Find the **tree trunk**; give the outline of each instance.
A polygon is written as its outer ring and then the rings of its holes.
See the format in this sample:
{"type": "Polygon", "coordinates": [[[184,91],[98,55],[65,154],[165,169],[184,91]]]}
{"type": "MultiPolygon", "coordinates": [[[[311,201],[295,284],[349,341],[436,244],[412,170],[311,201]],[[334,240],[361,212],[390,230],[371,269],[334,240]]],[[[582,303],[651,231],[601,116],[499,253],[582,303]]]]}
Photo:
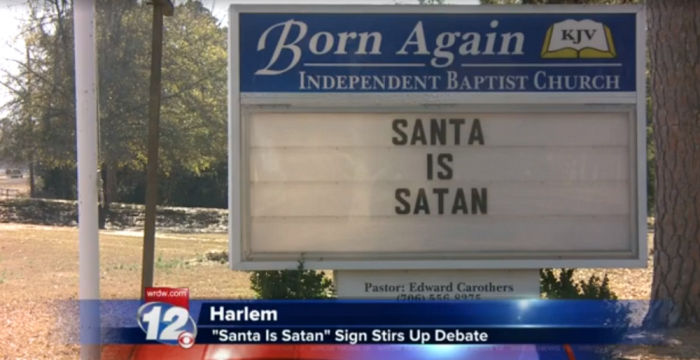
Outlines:
{"type": "Polygon", "coordinates": [[[34,159],[33,154],[30,158],[29,165],[29,178],[30,192],[29,196],[30,198],[34,198],[35,197],[36,189],[35,182],[34,159]]]}
{"type": "Polygon", "coordinates": [[[101,208],[102,212],[101,225],[101,229],[105,229],[106,223],[110,216],[110,204],[116,201],[117,184],[116,183],[116,164],[112,162],[106,162],[104,165],[102,188],[103,196],[104,196],[101,208]]]}
{"type": "Polygon", "coordinates": [[[656,149],[656,188],[654,250],[654,270],[651,299],[652,305],[645,321],[646,325],[671,327],[700,324],[700,40],[700,0],[648,0],[649,21],[654,138],[656,149]]]}
{"type": "Polygon", "coordinates": [[[105,193],[105,203],[107,209],[111,203],[118,201],[117,196],[117,165],[112,162],[107,163],[105,185],[104,189],[105,193]]]}

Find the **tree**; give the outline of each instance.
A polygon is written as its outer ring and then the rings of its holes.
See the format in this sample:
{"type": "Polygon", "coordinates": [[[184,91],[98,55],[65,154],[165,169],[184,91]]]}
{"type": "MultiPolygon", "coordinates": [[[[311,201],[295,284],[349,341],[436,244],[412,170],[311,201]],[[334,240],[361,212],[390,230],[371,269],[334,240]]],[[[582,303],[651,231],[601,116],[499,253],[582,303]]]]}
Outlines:
{"type": "Polygon", "coordinates": [[[654,272],[651,296],[652,305],[645,321],[647,325],[673,327],[700,323],[700,148],[698,144],[700,140],[700,49],[700,1],[680,1],[648,0],[649,51],[650,49],[654,134],[656,149],[656,194],[654,244],[654,272]]]}
{"type": "MultiPolygon", "coordinates": [[[[0,153],[3,157],[26,161],[35,149],[44,191],[61,198],[75,198],[75,109],[72,25],[70,2],[65,0],[29,0],[30,13],[23,36],[27,43],[32,65],[21,63],[19,72],[7,74],[3,84],[12,91],[14,98],[6,107],[10,115],[2,121],[2,138],[0,153]]],[[[226,32],[200,1],[179,1],[174,16],[166,19],[164,33],[163,92],[161,119],[161,178],[165,183],[181,182],[217,167],[216,172],[226,173],[219,164],[226,164],[226,64],[226,32]]],[[[110,203],[122,197],[141,202],[144,197],[139,192],[144,183],[150,53],[151,8],[136,0],[96,0],[96,14],[99,82],[100,158],[103,179],[104,215],[110,203]]],[[[161,192],[167,198],[168,192],[182,198],[181,186],[165,186],[161,192]]]]}
{"type": "MultiPolygon", "coordinates": [[[[26,62],[18,62],[19,70],[16,74],[6,74],[6,81],[2,84],[12,92],[14,98],[4,107],[11,115],[2,123],[3,140],[0,146],[3,156],[25,163],[30,162],[60,168],[67,166],[76,157],[68,158],[74,154],[75,143],[74,136],[75,126],[74,121],[67,128],[62,120],[74,113],[74,101],[67,101],[74,93],[73,68],[66,65],[72,60],[73,54],[68,24],[72,23],[68,17],[67,1],[59,0],[33,0],[28,2],[29,12],[29,21],[24,27],[23,38],[27,53],[26,62]]],[[[67,191],[75,190],[67,186],[67,191]]]]}

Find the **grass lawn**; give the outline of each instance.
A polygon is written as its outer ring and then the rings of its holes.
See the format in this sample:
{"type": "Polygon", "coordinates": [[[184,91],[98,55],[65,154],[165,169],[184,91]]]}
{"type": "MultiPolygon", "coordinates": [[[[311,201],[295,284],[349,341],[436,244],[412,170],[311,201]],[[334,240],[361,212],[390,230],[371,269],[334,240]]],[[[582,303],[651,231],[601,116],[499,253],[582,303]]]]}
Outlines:
{"type": "MultiPolygon", "coordinates": [[[[0,224],[0,337],[4,340],[0,350],[0,359],[77,359],[79,347],[72,345],[62,345],[57,338],[57,315],[52,302],[57,300],[76,299],[78,295],[78,245],[77,228],[0,224]]],[[[160,236],[157,242],[156,285],[189,287],[191,298],[246,298],[251,296],[247,273],[229,271],[226,264],[203,261],[204,254],[210,250],[223,250],[227,248],[227,236],[223,234],[170,234],[160,236]]],[[[139,233],[109,232],[102,232],[100,239],[101,275],[101,298],[116,299],[138,298],[141,275],[142,238],[139,233]]],[[[681,331],[673,334],[679,343],[669,347],[641,347],[629,350],[626,357],[632,359],[700,359],[700,338],[691,333],[681,331]]],[[[648,299],[651,279],[651,267],[644,269],[613,269],[608,271],[613,289],[621,299],[648,299]]],[[[580,270],[578,276],[585,277],[595,274],[601,276],[605,273],[599,270],[580,270]]]]}
{"type": "MultiPolygon", "coordinates": [[[[55,326],[57,319],[52,301],[78,298],[78,253],[77,228],[68,228],[0,224],[0,337],[5,340],[0,348],[0,359],[77,359],[78,347],[58,344],[55,326]]],[[[192,298],[224,298],[251,297],[247,274],[230,271],[225,264],[206,261],[198,262],[207,251],[227,249],[226,234],[214,234],[209,236],[188,234],[181,237],[171,235],[158,239],[155,283],[159,286],[180,286],[189,287],[192,298]]],[[[101,297],[107,299],[140,298],[142,238],[137,236],[115,235],[109,232],[103,232],[100,237],[101,285],[101,297]]]]}

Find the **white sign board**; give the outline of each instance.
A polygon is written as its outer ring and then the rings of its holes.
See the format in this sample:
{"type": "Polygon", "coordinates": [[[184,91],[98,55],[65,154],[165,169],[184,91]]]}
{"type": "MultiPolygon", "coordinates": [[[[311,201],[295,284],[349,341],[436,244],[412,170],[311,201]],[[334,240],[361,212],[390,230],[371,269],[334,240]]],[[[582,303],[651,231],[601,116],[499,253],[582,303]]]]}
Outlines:
{"type": "Polygon", "coordinates": [[[307,268],[341,270],[502,269],[534,269],[550,267],[646,267],[646,143],[643,12],[637,7],[382,7],[240,7],[231,8],[230,82],[231,262],[233,269],[260,270],[292,268],[302,258],[307,268]],[[506,27],[506,15],[520,17],[521,25],[506,27]],[[452,39],[449,30],[460,30],[464,37],[452,39]],[[484,38],[483,49],[468,40],[484,38]],[[583,38],[600,31],[593,40],[583,38]]]}
{"type": "Polygon", "coordinates": [[[470,271],[458,270],[431,270],[409,271],[394,270],[380,271],[339,271],[335,273],[334,280],[339,298],[346,299],[415,301],[493,300],[534,299],[540,298],[539,270],[474,270],[470,271]]]}

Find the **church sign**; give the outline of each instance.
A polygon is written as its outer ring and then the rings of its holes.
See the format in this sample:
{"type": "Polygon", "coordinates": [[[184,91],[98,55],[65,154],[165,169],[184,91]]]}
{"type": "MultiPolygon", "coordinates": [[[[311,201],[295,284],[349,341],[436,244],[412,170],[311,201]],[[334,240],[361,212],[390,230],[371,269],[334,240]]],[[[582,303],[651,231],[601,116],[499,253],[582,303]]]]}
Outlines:
{"type": "Polygon", "coordinates": [[[230,198],[231,265],[234,269],[265,270],[288,268],[302,257],[309,268],[341,270],[478,269],[533,269],[547,267],[638,267],[646,265],[645,17],[642,8],[633,6],[501,7],[477,6],[249,6],[233,6],[229,14],[230,198]]]}

